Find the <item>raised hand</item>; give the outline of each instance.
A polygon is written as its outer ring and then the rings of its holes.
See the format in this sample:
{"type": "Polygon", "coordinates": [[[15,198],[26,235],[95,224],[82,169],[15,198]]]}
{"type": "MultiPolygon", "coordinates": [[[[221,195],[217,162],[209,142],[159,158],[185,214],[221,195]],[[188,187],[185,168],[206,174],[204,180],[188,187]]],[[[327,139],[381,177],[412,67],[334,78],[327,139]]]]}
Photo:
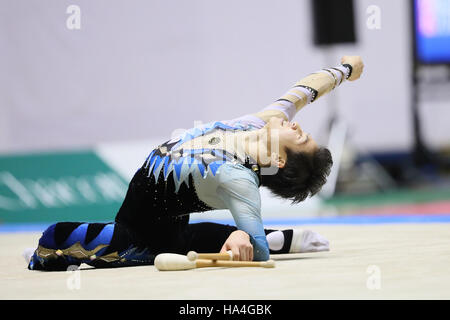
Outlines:
{"type": "Polygon", "coordinates": [[[351,75],[349,79],[347,80],[352,81],[354,81],[360,78],[364,68],[364,64],[361,57],[359,56],[346,56],[342,57],[341,62],[343,64],[348,64],[352,66],[353,70],[351,75]]]}

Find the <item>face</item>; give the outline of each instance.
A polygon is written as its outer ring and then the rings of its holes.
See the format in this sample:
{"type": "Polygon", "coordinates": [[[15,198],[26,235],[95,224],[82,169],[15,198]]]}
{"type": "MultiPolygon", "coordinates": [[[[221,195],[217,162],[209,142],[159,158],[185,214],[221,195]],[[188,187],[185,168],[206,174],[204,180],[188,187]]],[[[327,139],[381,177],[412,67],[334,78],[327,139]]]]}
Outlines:
{"type": "Polygon", "coordinates": [[[309,134],[303,131],[297,122],[290,122],[278,117],[272,117],[269,121],[267,125],[270,130],[270,133],[273,139],[274,134],[278,135],[278,139],[279,150],[273,152],[273,157],[272,161],[280,168],[284,167],[287,157],[285,150],[285,148],[295,152],[301,152],[312,153],[318,149],[318,145],[309,134]]]}

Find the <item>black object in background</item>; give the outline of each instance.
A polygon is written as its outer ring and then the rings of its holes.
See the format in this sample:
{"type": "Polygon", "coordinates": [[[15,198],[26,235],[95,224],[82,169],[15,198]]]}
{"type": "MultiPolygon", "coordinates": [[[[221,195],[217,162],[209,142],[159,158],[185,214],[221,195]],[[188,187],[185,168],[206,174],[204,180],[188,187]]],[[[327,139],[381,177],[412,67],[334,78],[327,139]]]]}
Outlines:
{"type": "Polygon", "coordinates": [[[354,6],[353,0],[311,0],[313,16],[314,43],[317,45],[326,45],[342,43],[356,43],[355,27],[354,6]]]}

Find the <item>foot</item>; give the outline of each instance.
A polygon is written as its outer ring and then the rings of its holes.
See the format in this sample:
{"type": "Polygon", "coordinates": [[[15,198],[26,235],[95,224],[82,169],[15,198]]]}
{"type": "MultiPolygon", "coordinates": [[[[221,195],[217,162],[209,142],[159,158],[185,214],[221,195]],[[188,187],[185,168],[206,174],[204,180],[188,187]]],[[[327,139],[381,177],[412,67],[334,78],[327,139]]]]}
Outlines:
{"type": "Polygon", "coordinates": [[[33,248],[27,248],[23,251],[22,255],[24,258],[27,264],[27,266],[30,262],[31,258],[33,255],[35,251],[35,249],[33,248]]]}
{"type": "Polygon", "coordinates": [[[293,229],[293,236],[289,253],[303,253],[314,252],[329,251],[329,241],[325,238],[319,234],[315,232],[310,230],[298,229],[293,229]]]}

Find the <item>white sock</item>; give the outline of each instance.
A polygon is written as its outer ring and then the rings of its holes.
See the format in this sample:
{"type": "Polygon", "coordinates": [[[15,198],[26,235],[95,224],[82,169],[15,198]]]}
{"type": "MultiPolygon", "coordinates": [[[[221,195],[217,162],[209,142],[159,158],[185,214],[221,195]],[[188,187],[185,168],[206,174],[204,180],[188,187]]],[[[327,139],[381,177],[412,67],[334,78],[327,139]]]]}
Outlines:
{"type": "Polygon", "coordinates": [[[292,253],[301,253],[314,252],[329,251],[329,241],[325,238],[319,234],[310,230],[298,229],[293,229],[293,236],[289,252],[292,253]]]}

